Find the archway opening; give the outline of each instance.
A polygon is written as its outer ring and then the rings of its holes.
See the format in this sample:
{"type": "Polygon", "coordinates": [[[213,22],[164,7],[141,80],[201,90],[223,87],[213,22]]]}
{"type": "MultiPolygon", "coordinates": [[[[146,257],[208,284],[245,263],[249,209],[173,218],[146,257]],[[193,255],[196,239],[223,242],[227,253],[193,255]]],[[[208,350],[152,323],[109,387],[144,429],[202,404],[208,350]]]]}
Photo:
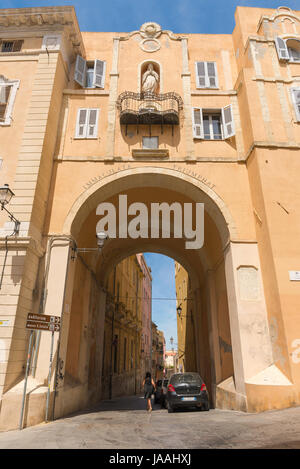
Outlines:
{"type": "MultiPolygon", "coordinates": [[[[184,306],[185,313],[179,318],[176,312],[179,302],[175,300],[174,315],[179,326],[183,327],[183,317],[186,316],[184,332],[181,339],[181,367],[187,367],[199,372],[207,384],[211,398],[211,404],[216,405],[216,385],[234,375],[223,248],[229,236],[228,226],[216,203],[206,193],[187,181],[169,175],[144,173],[127,176],[120,181],[114,180],[90,194],[84,203],[79,204],[79,209],[70,226],[79,250],[95,246],[96,228],[99,217],[95,212],[99,203],[109,203],[116,207],[116,216],[119,221],[119,206],[120,196],[126,194],[127,208],[138,202],[147,207],[149,232],[151,232],[151,204],[178,204],[184,209],[187,204],[204,203],[204,245],[199,249],[186,249],[186,237],[176,238],[175,216],[170,217],[170,237],[163,237],[163,229],[158,238],[112,238],[107,240],[101,252],[81,252],[77,253],[67,350],[65,374],[65,386],[86,386],[90,401],[113,397],[114,389],[122,389],[120,371],[132,374],[124,393],[138,393],[143,372],[140,365],[142,352],[142,332],[136,333],[137,328],[142,328],[138,316],[133,314],[137,307],[137,299],[144,295],[128,295],[118,287],[117,269],[125,269],[129,259],[136,259],[140,253],[158,253],[171,257],[185,274],[187,296],[176,296],[184,306]],[[112,328],[117,316],[123,322],[122,337],[112,328]],[[134,327],[135,337],[130,329],[130,323],[134,327]],[[105,367],[105,355],[110,365],[105,367]]],[[[173,273],[175,279],[176,268],[173,273]]]]}

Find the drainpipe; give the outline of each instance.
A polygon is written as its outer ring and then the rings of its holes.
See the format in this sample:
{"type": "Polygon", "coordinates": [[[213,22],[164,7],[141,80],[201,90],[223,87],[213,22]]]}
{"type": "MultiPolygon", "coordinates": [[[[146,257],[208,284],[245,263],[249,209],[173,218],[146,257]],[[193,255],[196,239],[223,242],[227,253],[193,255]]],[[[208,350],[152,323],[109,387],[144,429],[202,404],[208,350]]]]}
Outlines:
{"type": "Polygon", "coordinates": [[[113,297],[114,301],[113,314],[112,320],[111,337],[111,345],[110,364],[110,368],[109,387],[109,398],[111,401],[112,397],[112,385],[113,365],[112,361],[113,353],[114,330],[115,310],[115,297],[116,277],[116,267],[114,267],[113,287],[113,297]]]}

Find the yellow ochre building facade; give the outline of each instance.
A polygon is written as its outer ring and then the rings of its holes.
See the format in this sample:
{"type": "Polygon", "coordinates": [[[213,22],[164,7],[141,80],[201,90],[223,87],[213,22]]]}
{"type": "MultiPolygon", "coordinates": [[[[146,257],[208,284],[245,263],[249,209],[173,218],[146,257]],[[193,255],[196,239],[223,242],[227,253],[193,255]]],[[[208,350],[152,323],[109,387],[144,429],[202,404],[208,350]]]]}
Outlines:
{"type": "Polygon", "coordinates": [[[189,296],[192,305],[194,341],[190,353],[209,390],[211,406],[254,412],[300,405],[300,254],[299,247],[300,225],[300,12],[284,7],[273,9],[238,7],[235,13],[235,28],[231,34],[180,34],[150,20],[131,32],[81,32],[72,6],[0,10],[0,130],[1,186],[8,184],[14,195],[5,208],[14,215],[12,220],[3,208],[0,215],[0,287],[0,430],[32,425],[44,421],[46,410],[50,419],[60,417],[98,401],[108,378],[103,359],[104,344],[110,350],[112,345],[104,334],[107,321],[106,311],[111,295],[107,285],[114,268],[124,259],[142,252],[157,252],[170,256],[186,270],[190,281],[189,296]],[[100,203],[114,204],[118,215],[120,195],[126,195],[128,207],[139,201],[149,208],[152,203],[204,204],[204,243],[201,249],[187,249],[183,237],[111,237],[97,250],[96,228],[99,218],[97,208],[100,203]],[[54,332],[53,357],[49,386],[49,359],[52,334],[46,331],[32,333],[25,327],[28,313],[60,316],[60,332],[54,332]],[[23,402],[26,368],[28,372],[26,395],[23,402]],[[31,335],[30,361],[26,360],[31,335]],[[20,423],[22,404],[24,412],[20,423]]]}

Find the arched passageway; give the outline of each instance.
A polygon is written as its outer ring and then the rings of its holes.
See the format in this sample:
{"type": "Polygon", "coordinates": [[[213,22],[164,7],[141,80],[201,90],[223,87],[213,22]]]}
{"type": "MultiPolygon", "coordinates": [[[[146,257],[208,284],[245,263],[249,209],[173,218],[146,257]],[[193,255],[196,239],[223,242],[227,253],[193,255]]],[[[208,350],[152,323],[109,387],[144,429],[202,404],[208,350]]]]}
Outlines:
{"type": "Polygon", "coordinates": [[[61,370],[61,378],[57,383],[58,392],[55,396],[55,415],[61,415],[84,406],[101,398],[105,315],[107,311],[107,296],[106,283],[111,271],[124,259],[134,254],[144,252],[154,252],[167,255],[183,266],[189,275],[190,283],[189,297],[193,305],[194,351],[196,359],[195,367],[206,381],[213,406],[247,410],[247,380],[264,370],[272,363],[271,350],[257,248],[255,243],[239,242],[237,228],[227,207],[214,191],[197,179],[174,170],[148,167],[122,171],[95,183],[78,198],[69,212],[64,225],[64,235],[69,236],[70,242],[55,255],[52,251],[53,275],[57,263],[65,266],[65,282],[63,288],[56,295],[56,301],[61,301],[64,310],[63,329],[61,336],[58,361],[61,370]],[[100,254],[95,250],[96,244],[96,226],[100,217],[95,213],[99,203],[111,203],[116,209],[116,218],[118,219],[119,195],[127,195],[127,206],[137,202],[144,204],[148,211],[149,234],[151,231],[151,203],[180,203],[182,208],[187,204],[204,203],[204,245],[199,249],[186,249],[186,239],[174,237],[174,221],[172,217],[170,237],[149,237],[134,239],[130,237],[107,239],[100,254]],[[249,279],[255,283],[261,294],[248,290],[246,283],[249,279]],[[242,295],[249,295],[251,301],[245,302],[242,295]]]}

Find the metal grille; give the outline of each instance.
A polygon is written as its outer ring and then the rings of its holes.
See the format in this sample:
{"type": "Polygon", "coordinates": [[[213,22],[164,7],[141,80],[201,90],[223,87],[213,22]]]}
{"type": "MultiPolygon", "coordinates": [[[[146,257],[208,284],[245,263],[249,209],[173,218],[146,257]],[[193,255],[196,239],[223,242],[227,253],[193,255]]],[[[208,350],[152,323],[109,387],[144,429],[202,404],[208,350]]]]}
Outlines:
{"type": "Polygon", "coordinates": [[[120,95],[117,102],[117,106],[120,112],[120,123],[123,124],[179,124],[179,112],[183,107],[183,103],[181,98],[176,92],[171,92],[162,94],[146,93],[136,93],[126,91],[120,95]]]}

